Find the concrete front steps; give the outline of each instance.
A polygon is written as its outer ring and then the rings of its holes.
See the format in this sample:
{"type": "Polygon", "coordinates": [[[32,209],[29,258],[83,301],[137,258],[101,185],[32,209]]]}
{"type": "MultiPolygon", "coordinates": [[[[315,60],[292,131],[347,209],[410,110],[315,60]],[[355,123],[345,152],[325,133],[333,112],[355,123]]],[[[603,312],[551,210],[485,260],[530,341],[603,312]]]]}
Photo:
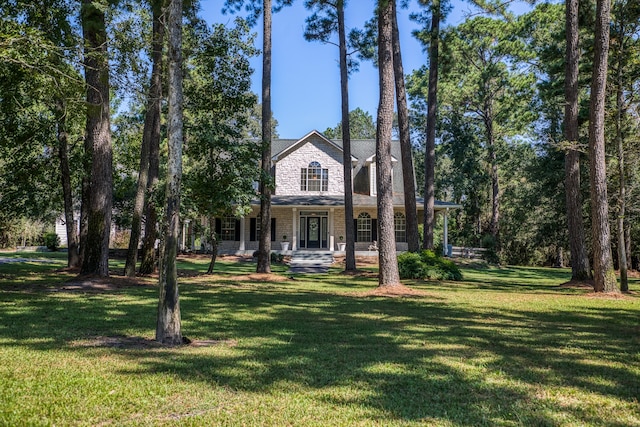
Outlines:
{"type": "Polygon", "coordinates": [[[334,262],[333,253],[328,251],[293,251],[290,260],[290,273],[326,273],[328,269],[334,262]]]}

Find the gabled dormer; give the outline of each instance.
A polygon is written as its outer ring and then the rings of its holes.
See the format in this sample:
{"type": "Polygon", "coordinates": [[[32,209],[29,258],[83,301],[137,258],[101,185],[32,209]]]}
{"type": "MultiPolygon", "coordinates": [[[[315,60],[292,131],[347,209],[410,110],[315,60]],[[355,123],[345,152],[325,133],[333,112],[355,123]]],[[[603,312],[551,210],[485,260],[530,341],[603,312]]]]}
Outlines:
{"type": "MultiPolygon", "coordinates": [[[[342,145],[327,138],[319,132],[314,130],[299,140],[278,140],[273,142],[273,153],[272,160],[274,168],[276,186],[275,195],[339,195],[344,194],[343,154],[342,145]]],[[[357,159],[352,156],[352,163],[357,164],[357,159]]]]}

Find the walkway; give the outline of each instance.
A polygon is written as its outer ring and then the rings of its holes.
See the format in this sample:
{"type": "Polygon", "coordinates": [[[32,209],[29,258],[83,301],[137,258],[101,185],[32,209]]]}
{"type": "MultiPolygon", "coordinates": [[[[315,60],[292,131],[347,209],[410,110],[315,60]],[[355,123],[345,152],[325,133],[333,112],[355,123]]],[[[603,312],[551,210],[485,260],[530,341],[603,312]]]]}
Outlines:
{"type": "Polygon", "coordinates": [[[290,263],[290,273],[327,273],[328,269],[334,262],[333,253],[326,251],[293,251],[290,263]]]}

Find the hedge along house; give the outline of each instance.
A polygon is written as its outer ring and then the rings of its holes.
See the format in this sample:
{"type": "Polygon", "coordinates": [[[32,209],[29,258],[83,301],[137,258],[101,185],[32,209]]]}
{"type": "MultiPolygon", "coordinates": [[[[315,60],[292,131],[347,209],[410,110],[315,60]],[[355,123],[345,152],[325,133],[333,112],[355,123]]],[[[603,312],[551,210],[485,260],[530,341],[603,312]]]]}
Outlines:
{"type": "MultiPolygon", "coordinates": [[[[272,250],[315,250],[336,251],[343,250],[342,244],[345,234],[344,201],[344,188],[342,140],[331,140],[315,130],[300,139],[294,140],[281,139],[272,141],[272,172],[275,177],[275,188],[271,200],[271,230],[272,250]]],[[[375,158],[376,140],[351,140],[354,220],[356,234],[355,251],[369,251],[377,239],[377,210],[375,158]]],[[[260,201],[253,200],[250,214],[242,218],[226,217],[216,219],[216,232],[219,237],[219,253],[235,253],[252,252],[258,249],[260,201]]],[[[396,242],[398,251],[407,250],[403,184],[401,163],[400,144],[395,141],[392,145],[393,180],[396,242]]],[[[445,221],[444,242],[447,248],[447,212],[460,206],[452,203],[435,201],[435,212],[444,214],[445,221]]],[[[417,197],[418,215],[420,222],[423,216],[423,199],[417,197]]],[[[188,243],[183,237],[183,248],[194,241],[193,236],[188,243]]],[[[184,235],[188,234],[187,224],[184,235]]]]}

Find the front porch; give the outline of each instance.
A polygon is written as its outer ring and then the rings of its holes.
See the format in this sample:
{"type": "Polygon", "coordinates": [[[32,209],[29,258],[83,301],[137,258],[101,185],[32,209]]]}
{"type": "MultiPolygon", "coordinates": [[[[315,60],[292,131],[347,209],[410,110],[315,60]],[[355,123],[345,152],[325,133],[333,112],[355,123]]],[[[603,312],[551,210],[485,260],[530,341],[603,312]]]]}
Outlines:
{"type": "MultiPolygon", "coordinates": [[[[313,206],[280,206],[276,205],[272,207],[271,231],[271,251],[285,255],[291,255],[298,251],[326,251],[339,254],[344,253],[345,237],[345,224],[344,209],[340,206],[317,205],[313,206]]],[[[255,207],[249,215],[239,218],[231,217],[217,218],[215,224],[219,254],[251,255],[258,249],[260,232],[259,209],[255,207]]],[[[371,256],[378,254],[374,249],[377,239],[377,212],[375,206],[359,206],[354,209],[355,247],[356,255],[371,256]]],[[[211,246],[204,237],[195,233],[193,225],[188,220],[183,222],[183,230],[180,250],[211,251],[211,246]]],[[[396,248],[399,253],[408,250],[406,240],[406,220],[403,207],[396,207],[394,220],[395,226],[396,248]]],[[[448,244],[448,214],[450,205],[436,209],[436,213],[442,213],[444,220],[443,241],[445,249],[448,244]]]]}

